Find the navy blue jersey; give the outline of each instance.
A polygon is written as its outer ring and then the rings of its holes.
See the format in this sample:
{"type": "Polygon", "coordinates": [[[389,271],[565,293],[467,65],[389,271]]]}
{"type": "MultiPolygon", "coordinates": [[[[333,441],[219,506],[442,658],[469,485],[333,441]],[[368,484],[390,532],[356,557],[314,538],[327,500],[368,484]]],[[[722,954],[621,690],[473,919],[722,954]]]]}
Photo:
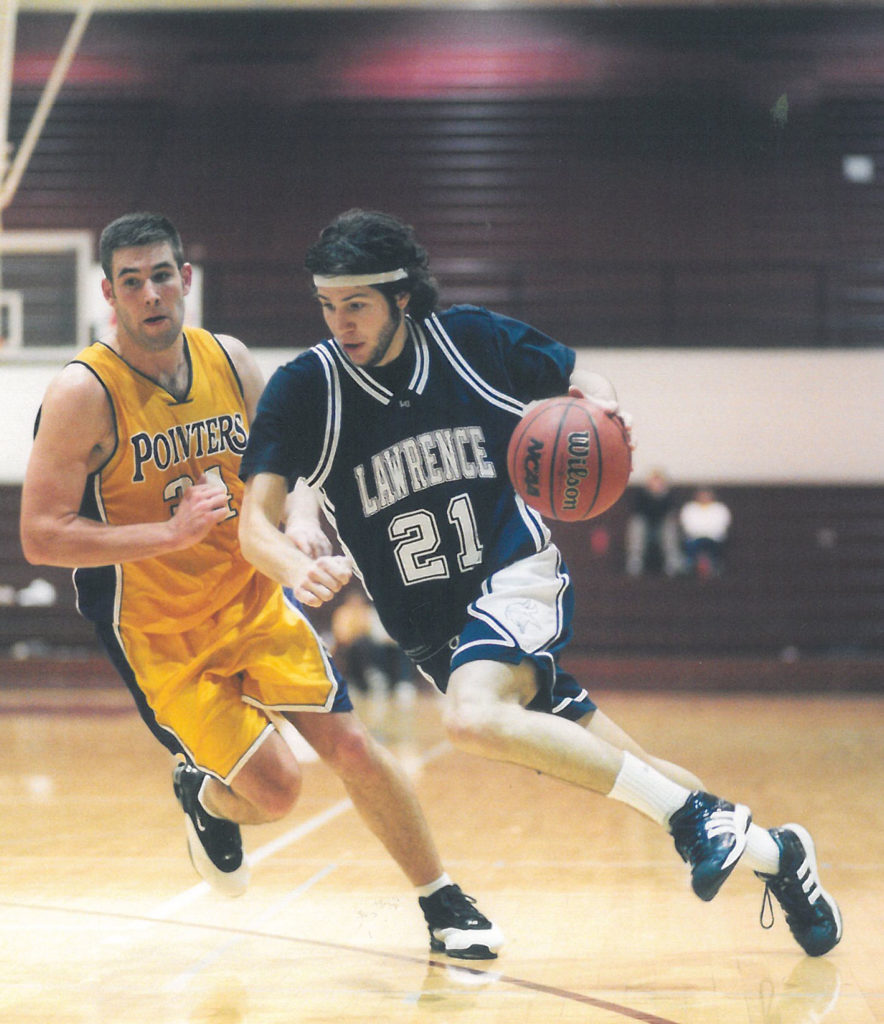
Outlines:
{"type": "Polygon", "coordinates": [[[418,323],[409,320],[405,352],[391,364],[368,371],[351,364],[333,339],[324,341],[275,372],[262,396],[240,472],[244,479],[263,471],[283,475],[292,486],[300,476],[319,491],[325,512],[369,591],[386,630],[415,661],[429,657],[458,634],[465,620],[467,605],[480,594],[483,581],[499,568],[541,550],[550,538],[544,523],[514,493],[506,469],[507,444],[526,402],[566,392],[575,353],[525,324],[479,308],[459,306],[418,323]]]}

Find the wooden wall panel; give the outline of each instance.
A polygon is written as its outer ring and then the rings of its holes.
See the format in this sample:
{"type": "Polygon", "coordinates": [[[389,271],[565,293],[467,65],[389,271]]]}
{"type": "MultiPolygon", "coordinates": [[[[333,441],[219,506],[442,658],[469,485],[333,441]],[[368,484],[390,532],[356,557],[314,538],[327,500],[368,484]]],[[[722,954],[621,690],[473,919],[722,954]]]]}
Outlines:
{"type": "MultiPolygon", "coordinates": [[[[573,344],[696,346],[880,345],[884,339],[884,309],[868,264],[880,258],[884,224],[884,165],[867,185],[845,182],[840,161],[850,152],[884,161],[884,11],[597,12],[513,16],[438,12],[433,17],[286,13],[94,16],[75,75],[54,109],[4,225],[8,228],[100,228],[108,219],[133,208],[161,208],[178,221],[193,256],[207,267],[207,320],[258,345],[288,345],[292,336],[312,338],[318,319],[300,298],[286,306],[286,294],[305,288],[299,269],[303,250],[330,217],[353,204],[390,209],[414,223],[440,268],[474,265],[443,280],[445,299],[475,299],[539,323],[573,344]]],[[[24,20],[11,130],[13,142],[20,140],[38,98],[37,77],[25,59],[29,47],[40,52],[39,17],[24,20]]]]}
{"type": "MultiPolygon", "coordinates": [[[[745,656],[769,658],[837,657],[867,658],[884,656],[884,492],[881,487],[745,487],[720,487],[717,492],[733,511],[734,523],[723,575],[716,579],[629,577],[624,572],[623,537],[631,502],[630,492],[600,519],[582,524],[552,524],[553,534],[575,579],[577,598],[572,656],[694,657],[745,656]]],[[[0,583],[20,590],[39,577],[54,583],[58,591],[58,604],[48,608],[0,607],[0,658],[22,640],[36,648],[94,649],[90,627],[75,611],[69,570],[28,566],[21,556],[17,527],[19,487],[0,486],[0,583]]],[[[328,628],[329,607],[310,612],[319,629],[328,628]]],[[[683,487],[674,493],[684,501],[691,492],[683,487]]]]}

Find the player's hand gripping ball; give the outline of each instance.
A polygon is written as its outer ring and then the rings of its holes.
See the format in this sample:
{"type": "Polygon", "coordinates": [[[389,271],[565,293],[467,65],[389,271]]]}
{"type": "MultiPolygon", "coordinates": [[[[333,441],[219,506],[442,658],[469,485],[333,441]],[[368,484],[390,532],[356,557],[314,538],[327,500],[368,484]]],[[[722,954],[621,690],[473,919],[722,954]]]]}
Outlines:
{"type": "Polygon", "coordinates": [[[612,506],[624,493],[633,466],[629,438],[622,422],[587,399],[564,396],[558,396],[536,403],[517,424],[508,446],[508,471],[515,490],[527,503],[545,517],[566,522],[582,521],[598,516],[612,506]]]}

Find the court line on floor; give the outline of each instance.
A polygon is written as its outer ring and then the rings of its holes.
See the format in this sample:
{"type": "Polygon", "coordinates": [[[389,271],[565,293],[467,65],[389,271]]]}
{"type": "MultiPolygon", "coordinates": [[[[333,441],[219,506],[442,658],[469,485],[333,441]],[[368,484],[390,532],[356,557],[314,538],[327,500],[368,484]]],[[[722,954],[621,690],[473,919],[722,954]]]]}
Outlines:
{"type": "MultiPolygon", "coordinates": [[[[249,938],[259,938],[311,945],[342,952],[349,952],[444,968],[454,967],[478,976],[486,972],[458,964],[368,948],[261,931],[256,928],[233,927],[168,919],[169,915],[182,909],[201,896],[212,892],[207,883],[201,882],[143,915],[73,908],[32,905],[26,909],[99,916],[128,921],[199,929],[229,935],[229,940],[171,981],[168,986],[174,991],[186,986],[188,981],[216,961],[234,945],[249,938]]],[[[495,981],[502,983],[599,1008],[642,1024],[679,1024],[672,1020],[577,992],[509,976],[495,973],[495,981]]],[[[319,828],[353,807],[352,801],[344,799],[260,847],[249,856],[253,863],[259,863],[319,828]]],[[[330,861],[325,867],[255,919],[255,924],[271,919],[289,904],[338,866],[330,861]]],[[[451,748],[447,741],[441,741],[412,762],[412,774],[451,748]]],[[[0,906],[22,907],[16,904],[0,900],[0,906]]]]}
{"type": "MultiPolygon", "coordinates": [[[[478,976],[486,973],[483,969],[468,967],[456,962],[393,952],[381,949],[344,944],[246,928],[225,926],[213,923],[173,920],[158,921],[140,915],[114,911],[36,904],[24,904],[0,900],[0,908],[78,915],[113,920],[154,924],[161,923],[171,928],[182,928],[235,936],[241,939],[256,938],[324,949],[339,953],[345,952],[399,962],[430,966],[445,969],[452,968],[478,976]]],[[[495,982],[595,1007],[640,1024],[680,1024],[674,1020],[575,991],[493,972],[495,982]]]]}
{"type": "MultiPolygon", "coordinates": [[[[189,983],[206,969],[211,967],[223,958],[237,945],[245,941],[245,937],[235,932],[227,941],[222,943],[169,981],[164,987],[165,991],[174,993],[183,991],[189,983]]],[[[329,863],[257,917],[254,921],[254,926],[259,927],[269,922],[299,897],[332,872],[338,867],[337,863],[329,863]]]]}
{"type": "MultiPolygon", "coordinates": [[[[605,1010],[641,1024],[678,1024],[671,1020],[585,994],[495,973],[496,981],[605,1010]]],[[[353,807],[352,800],[344,799],[260,847],[250,855],[251,864],[256,865],[315,831],[353,807]]],[[[218,929],[232,934],[230,939],[171,980],[167,986],[168,991],[182,991],[192,979],[218,961],[237,944],[250,937],[287,938],[251,928],[218,929]]],[[[255,919],[255,927],[271,920],[315,884],[334,870],[337,865],[331,862],[255,919]]],[[[207,883],[202,882],[155,909],[150,915],[150,920],[170,924],[187,923],[168,921],[163,909],[179,910],[211,890],[207,883]]],[[[343,951],[366,952],[402,961],[423,963],[423,959],[377,950],[366,950],[360,947],[288,937],[288,941],[299,941],[343,951]]],[[[412,762],[410,776],[434,760],[452,749],[446,740],[430,748],[412,762]]],[[[442,968],[455,968],[478,976],[486,972],[446,961],[430,960],[426,963],[442,968]]]]}
{"type": "MultiPolygon", "coordinates": [[[[323,811],[300,823],[278,837],[270,841],[248,855],[251,865],[256,865],[322,827],[355,806],[348,797],[339,801],[323,811]]],[[[148,918],[164,919],[188,906],[197,899],[213,892],[207,882],[201,882],[165,901],[146,914],[148,918]]],[[[412,775],[438,757],[452,749],[448,741],[443,741],[430,748],[413,762],[413,767],[408,775],[412,775]]]]}
{"type": "MultiPolygon", "coordinates": [[[[317,830],[354,807],[350,799],[344,799],[299,824],[275,839],[270,841],[248,855],[251,866],[255,865],[317,830]]],[[[202,881],[158,905],[145,916],[151,919],[162,920],[184,909],[202,896],[214,894],[208,883],[202,881]]]]}

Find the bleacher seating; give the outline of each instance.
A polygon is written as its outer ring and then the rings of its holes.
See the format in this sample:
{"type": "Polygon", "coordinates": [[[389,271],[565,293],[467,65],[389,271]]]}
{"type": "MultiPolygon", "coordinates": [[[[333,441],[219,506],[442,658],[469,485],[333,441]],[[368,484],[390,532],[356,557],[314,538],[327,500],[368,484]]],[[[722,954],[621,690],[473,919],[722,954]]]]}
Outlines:
{"type": "MultiPolygon", "coordinates": [[[[743,486],[716,488],[733,512],[734,524],[722,577],[705,580],[651,576],[629,578],[623,571],[623,531],[629,508],[629,494],[603,516],[586,524],[553,524],[553,533],[578,584],[575,635],[569,656],[603,664],[605,659],[634,659],[637,670],[649,659],[688,659],[696,663],[745,658],[788,666],[804,659],[879,661],[884,657],[884,487],[743,486]]],[[[0,658],[22,642],[51,653],[97,652],[90,627],[76,612],[69,570],[35,567],[23,562],[18,539],[19,487],[0,486],[0,584],[22,589],[39,576],[57,586],[58,600],[54,607],[0,607],[0,658]]],[[[691,488],[678,488],[677,497],[687,499],[691,488]]],[[[327,609],[314,617],[322,629],[327,609]]]]}
{"type": "Polygon", "coordinates": [[[66,652],[95,651],[96,645],[90,625],[76,612],[71,569],[31,566],[23,559],[19,539],[20,486],[0,485],[0,592],[10,587],[16,594],[39,579],[48,581],[57,591],[57,601],[53,606],[33,607],[0,603],[0,657],[16,652],[48,650],[66,652]]]}
{"type": "MultiPolygon", "coordinates": [[[[649,576],[630,578],[623,573],[622,536],[629,509],[629,494],[602,518],[590,524],[555,526],[554,534],[578,583],[575,647],[609,653],[630,652],[641,655],[752,655],[782,657],[884,654],[884,490],[875,487],[745,486],[715,489],[732,511],[734,521],[722,576],[706,580],[649,576]]],[[[691,492],[683,489],[676,494],[683,501],[691,492]]]]}

